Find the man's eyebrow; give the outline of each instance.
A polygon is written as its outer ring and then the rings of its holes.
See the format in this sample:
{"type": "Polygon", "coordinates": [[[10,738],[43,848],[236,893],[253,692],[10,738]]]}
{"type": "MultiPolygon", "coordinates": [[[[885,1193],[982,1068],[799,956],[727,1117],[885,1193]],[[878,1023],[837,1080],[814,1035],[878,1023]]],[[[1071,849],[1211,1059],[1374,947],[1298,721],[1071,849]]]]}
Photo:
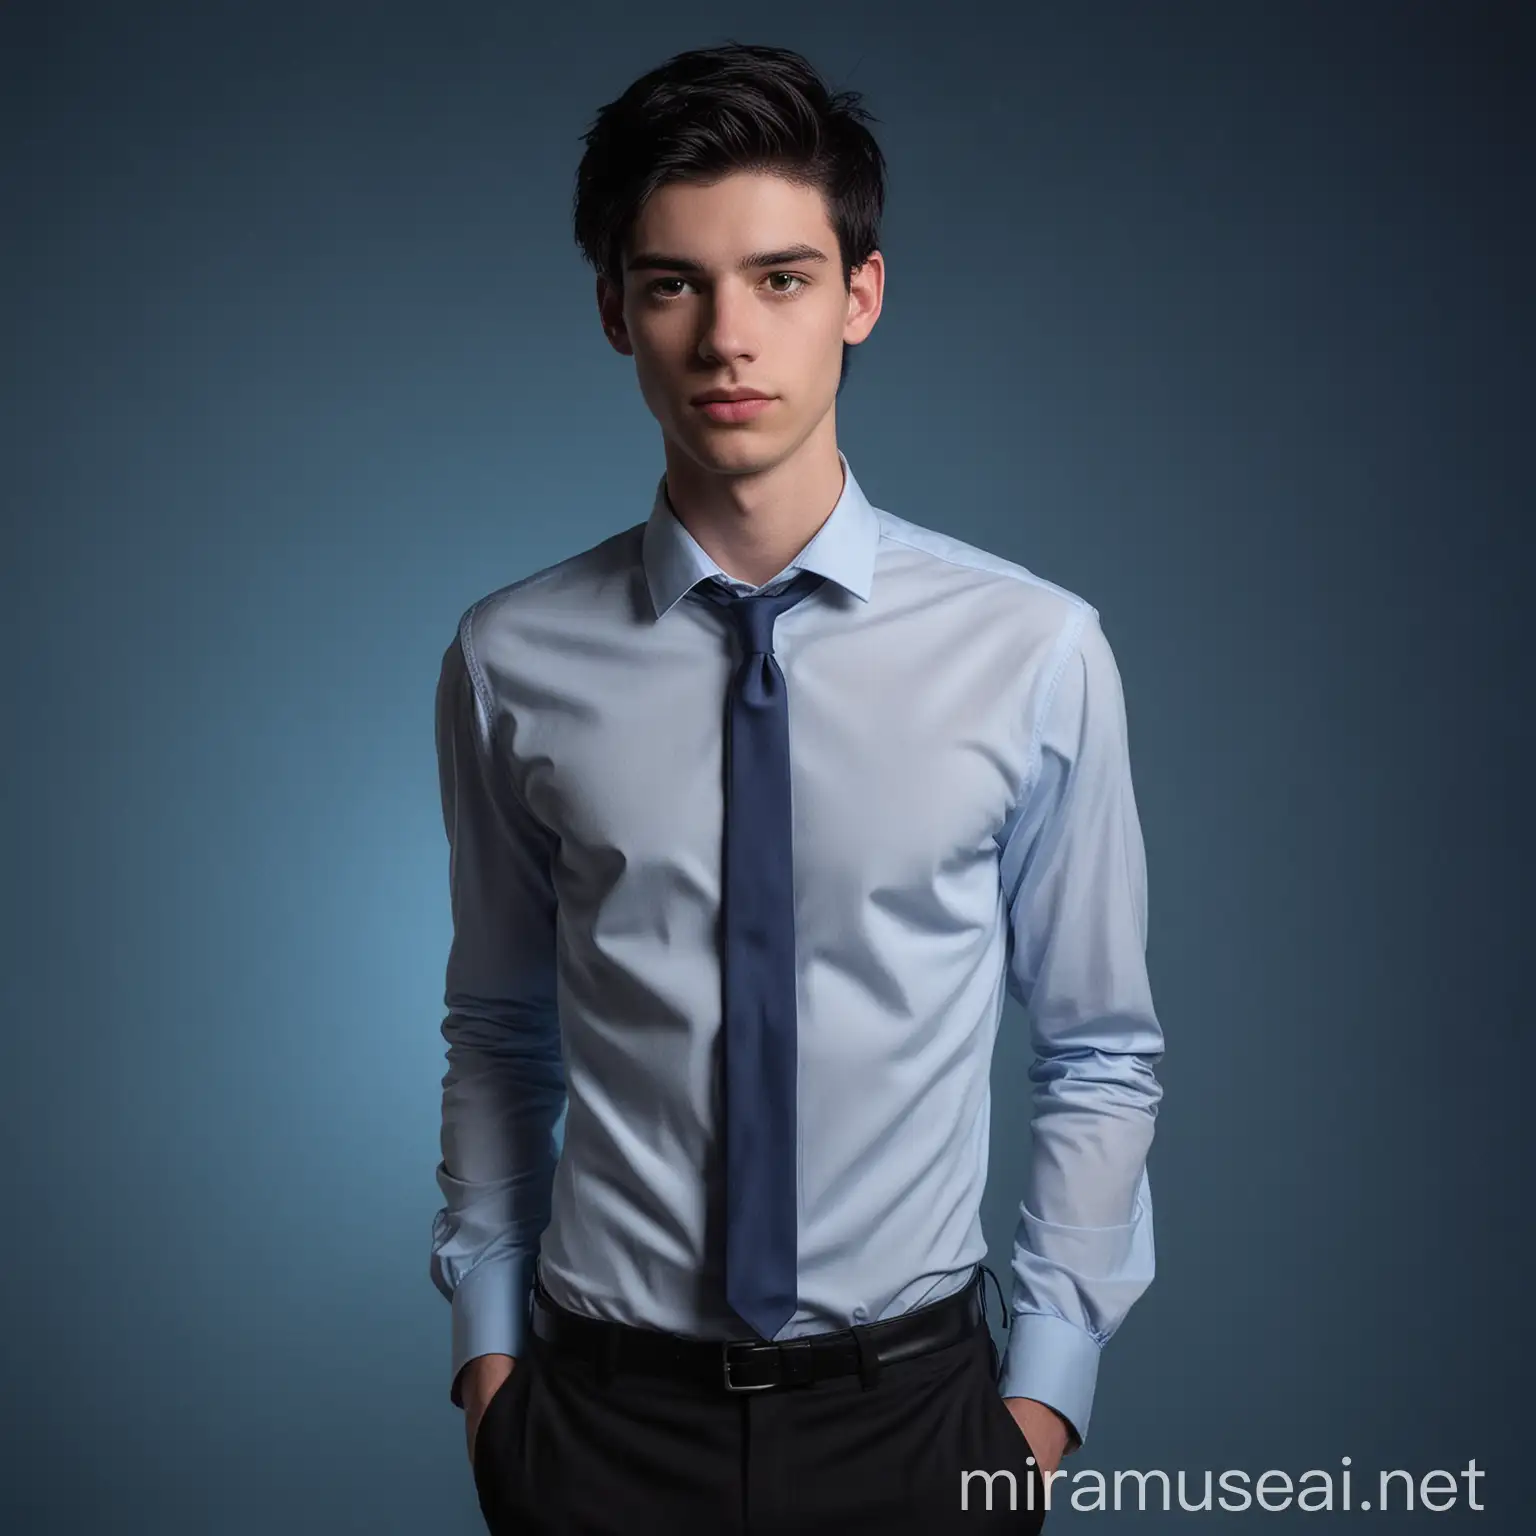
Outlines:
{"type": "MultiPolygon", "coordinates": [[[[808,244],[799,244],[782,250],[749,254],[738,263],[739,270],[745,272],[761,268],[776,267],[805,262],[827,262],[830,258],[821,250],[808,244]]],[[[695,275],[702,274],[706,270],[703,265],[689,259],[658,252],[642,252],[627,260],[625,270],[666,270],[695,275]]]]}

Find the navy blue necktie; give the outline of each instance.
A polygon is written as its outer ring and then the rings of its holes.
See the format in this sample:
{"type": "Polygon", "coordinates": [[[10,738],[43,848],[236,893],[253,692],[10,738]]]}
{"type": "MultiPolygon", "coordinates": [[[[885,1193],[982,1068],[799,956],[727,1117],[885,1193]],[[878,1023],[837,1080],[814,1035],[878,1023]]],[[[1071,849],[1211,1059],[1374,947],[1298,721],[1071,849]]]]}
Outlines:
{"type": "Polygon", "coordinates": [[[793,898],[791,791],[786,683],[771,650],[776,618],[822,584],[824,577],[804,571],[778,591],[738,596],[709,583],[695,590],[725,610],[737,627],[741,657],[726,703],[722,912],[726,1244],[725,1285],[727,1302],[763,1339],[771,1339],[797,1310],[797,992],[793,898]]]}

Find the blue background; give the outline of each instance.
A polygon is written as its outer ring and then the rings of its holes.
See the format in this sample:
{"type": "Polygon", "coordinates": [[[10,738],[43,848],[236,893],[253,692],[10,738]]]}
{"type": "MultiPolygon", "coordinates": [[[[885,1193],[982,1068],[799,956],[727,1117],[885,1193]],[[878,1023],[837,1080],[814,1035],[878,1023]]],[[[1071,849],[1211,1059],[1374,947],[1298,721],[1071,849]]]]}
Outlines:
{"type": "MultiPolygon", "coordinates": [[[[0,9],[5,900],[1,1528],[32,1533],[471,1532],[482,1529],[448,1382],[449,1308],[428,1281],[449,909],[430,717],[438,662],[475,597],[644,519],[663,463],[629,363],[606,345],[568,219],[580,135],[598,107],[672,52],[734,38],[794,47],[870,105],[890,167],[886,307],[839,400],[840,442],[874,503],[1020,562],[1097,604],[1124,678],[1150,875],[1150,967],[1169,1046],[1155,1148],[1159,1276],[1105,1354],[1090,1445],[1067,1468],[1355,1469],[1358,1500],[1380,1469],[1485,1468],[1483,1515],[1440,1515],[1440,1529],[1523,1530],[1519,1452],[1529,1445],[1530,1012],[1520,947],[1528,938],[1530,373],[1529,11],[1481,4],[1176,4],[721,6],[30,4],[0,9]]],[[[1011,1001],[996,1062],[989,1262],[1005,1278],[1027,1141],[1024,1019],[1011,1001]]],[[[1305,1525],[1299,1514],[1072,1515],[1052,1526],[1121,1519],[1145,1530],[1305,1525]]]]}

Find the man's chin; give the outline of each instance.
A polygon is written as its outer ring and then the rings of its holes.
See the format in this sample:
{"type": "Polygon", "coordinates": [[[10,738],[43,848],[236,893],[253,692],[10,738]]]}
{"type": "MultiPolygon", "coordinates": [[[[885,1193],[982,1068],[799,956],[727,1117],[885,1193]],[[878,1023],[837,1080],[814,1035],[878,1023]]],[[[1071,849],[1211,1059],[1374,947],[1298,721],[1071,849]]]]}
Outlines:
{"type": "Polygon", "coordinates": [[[776,463],[778,434],[773,436],[745,425],[724,427],[706,422],[701,426],[695,425],[682,437],[680,444],[689,457],[702,466],[726,472],[747,472],[776,463]]]}

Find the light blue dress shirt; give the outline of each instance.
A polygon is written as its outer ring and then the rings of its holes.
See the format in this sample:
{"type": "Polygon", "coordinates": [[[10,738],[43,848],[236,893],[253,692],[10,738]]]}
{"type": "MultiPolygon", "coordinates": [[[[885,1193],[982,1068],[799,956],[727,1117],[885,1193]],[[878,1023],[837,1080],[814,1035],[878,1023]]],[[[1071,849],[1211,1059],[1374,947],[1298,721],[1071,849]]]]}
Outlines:
{"type": "Polygon", "coordinates": [[[893,1317],[964,1287],[986,1255],[978,1212],[988,1171],[991,1059],[1007,988],[1026,1007],[1034,1058],[1027,1097],[1010,1083],[1003,1111],[1029,1110],[1034,1154],[1022,1184],[1000,1392],[1048,1403],[1086,1437],[1101,1350],[1154,1275],[1153,1213],[1146,1161],[1162,1089],[1153,1075],[1163,1044],[1146,970],[1146,867],[1118,671],[1095,608],[1016,564],[872,506],[844,457],[844,490],[826,521],[794,560],[762,589],[723,574],[675,516],[659,481],[649,519],[473,603],[444,655],[435,709],[443,810],[449,842],[452,934],[438,1180],[446,1204],[433,1219],[430,1272],[452,1305],[452,1401],[461,1406],[459,1371],[473,1357],[522,1351],[534,1264],[549,1294],[574,1312],[706,1339],[749,1334],[722,1299],[718,937],[724,701],[735,658],[720,610],[690,590],[713,578],[735,591],[774,589],[803,569],[827,582],[777,621],[774,653],[788,683],[798,981],[798,1309],[779,1339],[893,1317]]]}

